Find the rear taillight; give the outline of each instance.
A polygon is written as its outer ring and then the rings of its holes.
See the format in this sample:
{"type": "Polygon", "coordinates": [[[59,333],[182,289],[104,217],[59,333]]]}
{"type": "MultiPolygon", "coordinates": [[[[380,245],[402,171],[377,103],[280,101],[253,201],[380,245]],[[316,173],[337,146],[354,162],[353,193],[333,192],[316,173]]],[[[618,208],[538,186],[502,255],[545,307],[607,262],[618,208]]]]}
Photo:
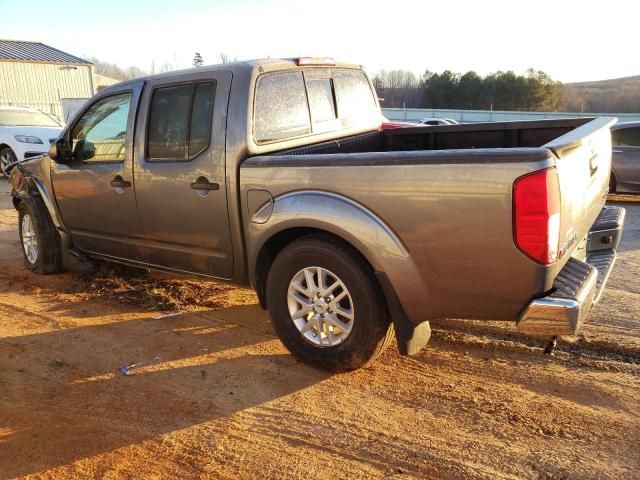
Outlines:
{"type": "Polygon", "coordinates": [[[557,171],[554,167],[526,175],[517,179],[514,185],[513,199],[514,221],[514,237],[516,245],[527,256],[539,263],[546,265],[553,263],[558,259],[560,228],[560,192],[557,171]]]}

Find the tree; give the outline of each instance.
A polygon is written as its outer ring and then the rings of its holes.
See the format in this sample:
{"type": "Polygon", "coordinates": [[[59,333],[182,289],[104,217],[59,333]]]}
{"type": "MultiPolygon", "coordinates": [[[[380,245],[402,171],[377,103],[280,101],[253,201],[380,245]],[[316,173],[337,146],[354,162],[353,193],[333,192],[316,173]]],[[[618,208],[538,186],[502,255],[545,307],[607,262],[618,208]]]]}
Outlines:
{"type": "Polygon", "coordinates": [[[405,70],[393,70],[389,71],[381,70],[376,73],[373,79],[373,83],[384,107],[396,108],[417,106],[420,102],[420,98],[422,93],[422,85],[420,79],[416,77],[413,72],[405,70]]]}
{"type": "Polygon", "coordinates": [[[95,57],[89,57],[89,59],[94,65],[95,73],[119,80],[128,80],[147,75],[147,72],[144,71],[137,67],[133,66],[127,68],[123,68],[115,64],[103,61],[95,57]]]}
{"type": "Polygon", "coordinates": [[[220,59],[222,64],[226,64],[230,63],[235,62],[238,60],[237,56],[232,57],[224,53],[220,53],[220,59]]]}
{"type": "Polygon", "coordinates": [[[475,72],[470,71],[462,75],[446,70],[441,73],[435,73],[428,70],[423,75],[424,100],[423,105],[430,108],[492,109],[511,110],[539,110],[554,111],[558,109],[561,84],[552,80],[545,72],[529,69],[525,75],[519,75],[511,71],[500,71],[490,74],[483,78],[475,72]]]}
{"type": "Polygon", "coordinates": [[[194,67],[198,67],[202,66],[204,62],[202,57],[200,53],[198,52],[196,52],[193,59],[193,65],[194,67]]]}
{"type": "Polygon", "coordinates": [[[171,71],[176,70],[176,68],[174,64],[170,62],[164,62],[158,69],[158,73],[163,73],[171,71]]]}
{"type": "Polygon", "coordinates": [[[423,76],[425,106],[433,108],[455,108],[460,104],[459,95],[459,87],[460,75],[447,70],[439,74],[427,70],[423,76]]]}
{"type": "Polygon", "coordinates": [[[460,77],[458,84],[458,97],[459,101],[468,108],[473,109],[482,109],[486,107],[486,102],[487,94],[485,90],[485,86],[483,82],[483,78],[474,71],[469,71],[460,77]]]}

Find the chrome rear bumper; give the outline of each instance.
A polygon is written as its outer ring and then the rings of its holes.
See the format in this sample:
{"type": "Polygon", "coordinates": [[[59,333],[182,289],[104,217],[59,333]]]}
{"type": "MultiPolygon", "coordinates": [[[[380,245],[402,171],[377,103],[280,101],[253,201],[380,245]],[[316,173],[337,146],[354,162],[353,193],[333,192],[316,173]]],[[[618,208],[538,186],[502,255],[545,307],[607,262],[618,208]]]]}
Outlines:
{"type": "Polygon", "coordinates": [[[548,337],[577,334],[586,316],[594,304],[599,301],[616,259],[616,249],[619,243],[624,224],[625,210],[619,207],[605,207],[589,232],[588,241],[588,254],[585,262],[572,258],[568,261],[554,282],[554,289],[549,295],[532,301],[524,311],[517,323],[517,329],[522,333],[533,336],[548,337]]]}

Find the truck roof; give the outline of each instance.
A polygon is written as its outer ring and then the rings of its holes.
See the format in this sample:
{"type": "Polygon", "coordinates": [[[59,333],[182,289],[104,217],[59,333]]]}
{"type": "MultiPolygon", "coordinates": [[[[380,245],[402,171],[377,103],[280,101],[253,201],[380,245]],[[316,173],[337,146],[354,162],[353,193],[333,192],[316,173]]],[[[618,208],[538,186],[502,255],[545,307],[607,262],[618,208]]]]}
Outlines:
{"type": "MultiPolygon", "coordinates": [[[[119,88],[124,84],[131,82],[137,82],[141,80],[167,78],[179,75],[197,72],[201,73],[219,71],[223,70],[235,73],[251,74],[253,70],[259,70],[260,73],[298,68],[297,58],[266,58],[264,59],[259,59],[240,61],[228,63],[207,65],[149,75],[111,85],[102,91],[108,91],[115,87],[119,88]]],[[[330,65],[323,64],[318,66],[329,68],[346,68],[361,69],[362,65],[336,61],[330,65]]],[[[313,64],[308,64],[304,67],[313,67],[313,64]]]]}

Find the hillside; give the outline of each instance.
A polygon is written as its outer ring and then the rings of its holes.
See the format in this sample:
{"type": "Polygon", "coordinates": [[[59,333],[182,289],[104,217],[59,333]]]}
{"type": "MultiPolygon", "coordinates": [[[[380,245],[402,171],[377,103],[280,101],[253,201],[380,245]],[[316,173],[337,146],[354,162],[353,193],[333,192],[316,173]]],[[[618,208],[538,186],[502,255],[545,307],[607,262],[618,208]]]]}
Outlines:
{"type": "Polygon", "coordinates": [[[566,83],[565,85],[578,90],[582,89],[591,90],[600,90],[617,89],[628,86],[640,88],[640,75],[634,76],[586,82],[582,82],[566,83]]]}
{"type": "Polygon", "coordinates": [[[563,101],[564,109],[571,111],[610,112],[615,113],[635,113],[640,112],[640,75],[627,77],[588,82],[564,83],[563,101]]]}

